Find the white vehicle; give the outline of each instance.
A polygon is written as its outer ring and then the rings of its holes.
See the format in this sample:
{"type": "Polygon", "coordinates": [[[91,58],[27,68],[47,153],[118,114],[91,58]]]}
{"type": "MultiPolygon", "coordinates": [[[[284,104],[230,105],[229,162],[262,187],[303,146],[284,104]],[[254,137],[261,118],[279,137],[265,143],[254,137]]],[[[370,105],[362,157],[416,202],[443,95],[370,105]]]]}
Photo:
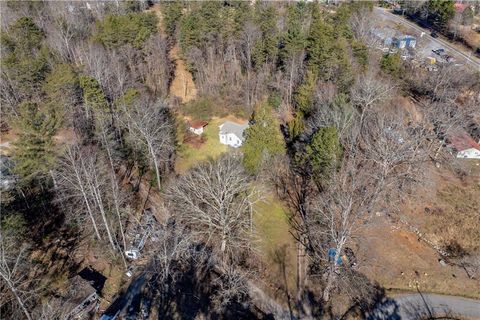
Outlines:
{"type": "Polygon", "coordinates": [[[154,220],[153,216],[149,215],[149,212],[145,211],[146,216],[144,222],[138,226],[134,237],[130,244],[129,249],[125,253],[127,258],[132,260],[136,260],[140,257],[140,252],[144,247],[147,239],[152,235],[154,228],[154,220]]]}
{"type": "Polygon", "coordinates": [[[137,249],[133,249],[125,251],[125,253],[126,257],[132,260],[135,260],[139,258],[139,250],[137,249]]]}
{"type": "Polygon", "coordinates": [[[135,266],[130,266],[127,270],[127,272],[125,273],[127,277],[130,277],[128,278],[132,277],[133,274],[136,268],[135,266]]]}

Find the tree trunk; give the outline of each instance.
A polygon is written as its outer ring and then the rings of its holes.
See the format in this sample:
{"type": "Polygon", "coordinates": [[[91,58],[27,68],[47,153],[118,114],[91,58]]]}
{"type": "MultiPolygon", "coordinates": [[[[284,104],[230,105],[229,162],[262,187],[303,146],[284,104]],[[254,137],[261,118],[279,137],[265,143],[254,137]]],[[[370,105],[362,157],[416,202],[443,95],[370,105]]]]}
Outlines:
{"type": "MultiPolygon", "coordinates": [[[[126,242],[123,227],[119,208],[118,199],[118,186],[116,182],[116,178],[114,166],[110,148],[107,141],[104,128],[103,130],[102,128],[102,138],[109,160],[111,172],[111,181],[113,196],[114,204],[116,213],[119,223],[120,231],[122,238],[122,242],[124,250],[126,250],[126,242]]],[[[123,258],[123,253],[122,256],[123,258]]]]}
{"type": "Polygon", "coordinates": [[[160,189],[161,183],[159,170],[158,167],[158,163],[157,158],[154,151],[152,146],[149,143],[149,148],[152,159],[154,163],[156,175],[157,181],[157,187],[159,191],[160,189]]]}
{"type": "MultiPolygon", "coordinates": [[[[74,163],[71,164],[74,166],[75,174],[78,183],[84,200],[91,220],[94,228],[95,234],[100,241],[101,237],[97,227],[96,222],[94,218],[92,210],[89,203],[88,198],[79,173],[74,163]]],[[[82,161],[82,166],[84,170],[85,171],[86,171],[84,167],[82,161]]]]}
{"type": "Polygon", "coordinates": [[[8,277],[5,276],[2,271],[2,273],[0,273],[1,277],[4,279],[7,284],[7,285],[17,301],[24,314],[27,319],[28,320],[32,320],[32,318],[30,314],[26,308],[23,301],[19,295],[18,294],[17,290],[13,284],[8,277]]]}
{"type": "Polygon", "coordinates": [[[335,261],[332,263],[335,265],[330,266],[329,271],[326,287],[324,288],[323,295],[323,299],[326,303],[327,302],[330,300],[330,294],[334,284],[336,278],[336,274],[335,272],[336,270],[335,261]]]}
{"type": "Polygon", "coordinates": [[[111,244],[114,251],[116,250],[115,244],[112,237],[108,223],[103,205],[103,202],[98,187],[98,183],[97,176],[96,172],[93,172],[93,178],[94,180],[90,182],[91,187],[98,207],[100,211],[107,233],[108,238],[110,243],[111,244]]]}

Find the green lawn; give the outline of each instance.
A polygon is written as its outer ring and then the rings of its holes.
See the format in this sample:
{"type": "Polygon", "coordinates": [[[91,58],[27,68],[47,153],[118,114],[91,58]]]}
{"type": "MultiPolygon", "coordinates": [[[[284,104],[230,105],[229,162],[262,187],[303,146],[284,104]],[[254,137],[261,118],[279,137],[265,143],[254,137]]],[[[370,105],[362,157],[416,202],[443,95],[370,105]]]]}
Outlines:
{"type": "Polygon", "coordinates": [[[219,142],[219,130],[218,126],[226,120],[224,118],[211,120],[205,128],[203,134],[207,141],[198,149],[188,144],[182,144],[182,145],[179,151],[179,157],[176,163],[176,172],[182,173],[199,163],[208,159],[214,159],[216,158],[228,150],[228,146],[224,145],[219,142]]]}
{"type": "Polygon", "coordinates": [[[295,240],[289,231],[290,227],[288,219],[288,210],[282,205],[281,201],[272,195],[267,195],[265,199],[255,204],[254,207],[255,212],[254,221],[259,239],[257,247],[260,253],[261,257],[267,268],[271,277],[280,285],[284,287],[286,281],[286,288],[291,293],[295,290],[296,278],[296,245],[295,240]]]}
{"type": "Polygon", "coordinates": [[[256,203],[254,207],[255,212],[254,221],[260,237],[260,241],[259,245],[262,250],[267,252],[274,251],[277,247],[285,242],[285,236],[289,237],[288,211],[277,201],[275,201],[271,195],[266,198],[256,203]]]}

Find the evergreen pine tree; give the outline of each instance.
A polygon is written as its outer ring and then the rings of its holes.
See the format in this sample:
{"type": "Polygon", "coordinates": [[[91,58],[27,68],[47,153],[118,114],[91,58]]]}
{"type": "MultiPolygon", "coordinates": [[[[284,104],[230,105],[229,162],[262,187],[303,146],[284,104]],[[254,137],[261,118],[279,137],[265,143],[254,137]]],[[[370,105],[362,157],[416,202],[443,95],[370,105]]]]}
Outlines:
{"type": "Polygon", "coordinates": [[[253,173],[257,173],[263,163],[273,156],[284,153],[285,151],[285,145],[279,127],[277,120],[273,117],[271,107],[266,103],[262,103],[254,114],[253,123],[245,132],[246,138],[242,148],[244,153],[243,163],[247,171],[253,173]]]}
{"type": "Polygon", "coordinates": [[[340,166],[343,155],[343,149],[340,142],[337,129],[334,127],[323,127],[313,134],[310,143],[306,146],[304,155],[301,155],[301,159],[298,159],[302,165],[308,165],[315,181],[319,185],[321,185],[330,178],[331,174],[340,166]]]}
{"type": "Polygon", "coordinates": [[[296,104],[297,110],[303,113],[308,113],[312,106],[314,101],[314,97],[316,85],[316,81],[317,81],[315,73],[309,70],[306,74],[303,83],[299,86],[297,91],[295,94],[294,99],[296,104]]]}
{"type": "Polygon", "coordinates": [[[13,24],[6,33],[2,33],[1,37],[2,53],[1,65],[3,70],[15,87],[16,94],[22,98],[29,98],[35,95],[38,91],[38,85],[44,80],[49,68],[48,60],[49,52],[47,48],[43,43],[45,37],[43,32],[33,21],[30,17],[22,17],[13,24]]]}
{"type": "Polygon", "coordinates": [[[14,159],[15,165],[14,172],[20,176],[21,185],[28,185],[43,181],[47,176],[55,157],[53,139],[57,126],[57,122],[54,116],[51,112],[40,110],[38,104],[30,102],[25,102],[20,105],[20,116],[16,124],[19,134],[19,138],[14,144],[14,159]]]}
{"type": "Polygon", "coordinates": [[[95,110],[106,112],[110,110],[104,93],[98,82],[95,78],[87,76],[80,76],[80,86],[83,91],[83,96],[84,102],[95,110]]]}

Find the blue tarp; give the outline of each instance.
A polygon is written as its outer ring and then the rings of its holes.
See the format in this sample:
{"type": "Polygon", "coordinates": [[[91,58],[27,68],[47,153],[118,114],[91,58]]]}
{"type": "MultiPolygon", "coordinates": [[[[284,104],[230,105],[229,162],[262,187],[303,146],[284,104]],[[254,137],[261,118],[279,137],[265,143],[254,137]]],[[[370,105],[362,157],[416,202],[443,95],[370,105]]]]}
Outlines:
{"type": "MultiPolygon", "coordinates": [[[[337,251],[335,248],[329,248],[327,254],[328,254],[329,260],[333,260],[335,258],[337,251]]],[[[341,265],[343,261],[341,256],[340,255],[337,259],[336,264],[341,265]]]]}

